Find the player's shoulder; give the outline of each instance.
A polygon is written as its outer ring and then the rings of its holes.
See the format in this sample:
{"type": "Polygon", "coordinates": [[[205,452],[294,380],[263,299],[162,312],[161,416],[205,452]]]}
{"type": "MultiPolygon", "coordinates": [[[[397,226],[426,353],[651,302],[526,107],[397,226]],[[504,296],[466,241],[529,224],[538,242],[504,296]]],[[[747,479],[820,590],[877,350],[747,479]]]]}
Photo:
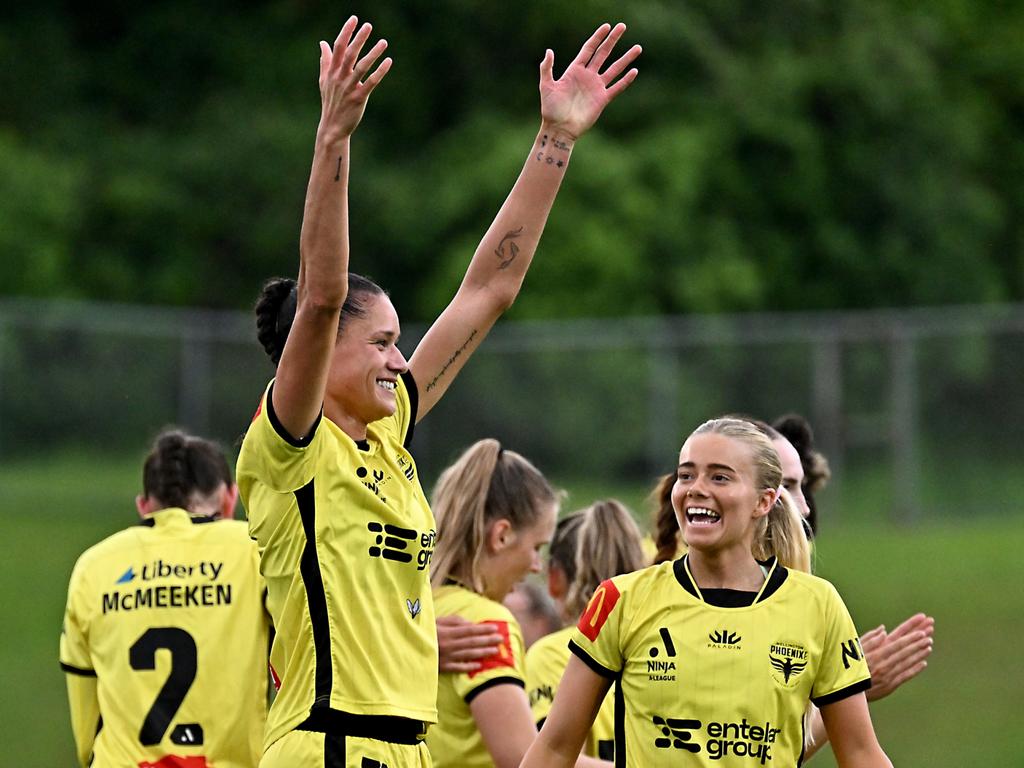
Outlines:
{"type": "Polygon", "coordinates": [[[677,585],[674,570],[674,564],[670,562],[663,562],[628,573],[619,575],[607,580],[605,584],[612,583],[621,595],[631,594],[634,599],[644,600],[652,591],[660,590],[666,585],[677,585]]]}
{"type": "Polygon", "coordinates": [[[138,546],[144,527],[137,524],[113,533],[89,547],[78,557],[79,566],[84,566],[103,561],[126,550],[134,549],[138,546]]]}
{"type": "Polygon", "coordinates": [[[508,608],[501,603],[495,601],[457,584],[446,584],[434,590],[435,614],[441,616],[455,614],[471,622],[494,621],[500,621],[516,624],[514,616],[508,608]]]}
{"type": "Polygon", "coordinates": [[[838,596],[838,592],[832,583],[826,579],[816,575],[795,569],[787,569],[787,582],[791,590],[800,591],[812,598],[820,601],[825,600],[831,600],[838,596]]]}

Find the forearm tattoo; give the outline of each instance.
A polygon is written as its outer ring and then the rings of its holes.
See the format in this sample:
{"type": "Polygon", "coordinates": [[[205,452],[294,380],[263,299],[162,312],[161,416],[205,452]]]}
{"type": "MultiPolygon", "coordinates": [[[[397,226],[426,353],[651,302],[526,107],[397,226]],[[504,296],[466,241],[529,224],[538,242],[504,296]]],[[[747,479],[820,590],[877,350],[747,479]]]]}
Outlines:
{"type": "Polygon", "coordinates": [[[540,149],[535,157],[536,161],[561,169],[566,165],[572,146],[569,142],[543,134],[540,143],[540,149]],[[558,153],[554,154],[557,149],[558,153]]]}
{"type": "Polygon", "coordinates": [[[498,269],[503,270],[510,266],[515,260],[519,253],[519,246],[515,241],[523,232],[522,226],[517,229],[507,232],[500,242],[494,252],[499,260],[498,269]]]}
{"type": "Polygon", "coordinates": [[[342,160],[344,159],[339,155],[337,163],[336,174],[334,181],[336,182],[340,181],[341,177],[342,160]]]}
{"type": "Polygon", "coordinates": [[[440,379],[444,376],[446,372],[465,351],[477,335],[477,330],[473,329],[470,335],[460,348],[455,351],[436,376],[427,384],[426,389],[427,392],[431,391],[437,384],[440,379]]]}

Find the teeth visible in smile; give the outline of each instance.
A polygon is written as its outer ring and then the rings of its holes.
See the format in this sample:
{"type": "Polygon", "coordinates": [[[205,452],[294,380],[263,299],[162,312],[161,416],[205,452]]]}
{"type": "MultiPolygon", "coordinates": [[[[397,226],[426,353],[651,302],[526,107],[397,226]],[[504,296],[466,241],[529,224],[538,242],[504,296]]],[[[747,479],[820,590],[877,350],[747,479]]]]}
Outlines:
{"type": "Polygon", "coordinates": [[[694,507],[687,510],[687,519],[688,523],[696,525],[711,525],[720,521],[720,515],[712,510],[704,508],[698,508],[694,507]]]}
{"type": "Polygon", "coordinates": [[[397,383],[393,381],[381,380],[377,380],[376,382],[378,386],[390,391],[394,391],[397,387],[397,383]]]}

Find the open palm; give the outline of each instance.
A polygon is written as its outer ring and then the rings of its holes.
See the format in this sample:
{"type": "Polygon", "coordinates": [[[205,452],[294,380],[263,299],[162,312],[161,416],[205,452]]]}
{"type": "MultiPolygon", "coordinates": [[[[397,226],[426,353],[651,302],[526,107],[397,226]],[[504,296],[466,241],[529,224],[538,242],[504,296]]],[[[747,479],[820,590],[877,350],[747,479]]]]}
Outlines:
{"type": "Polygon", "coordinates": [[[561,129],[576,139],[592,126],[607,105],[631,84],[637,75],[635,67],[622,75],[625,70],[641,53],[641,46],[635,45],[601,72],[614,47],[625,31],[625,25],[620,23],[612,27],[607,24],[601,25],[584,45],[559,79],[553,79],[554,53],[548,49],[541,64],[540,88],[542,120],[553,129],[561,129]]]}

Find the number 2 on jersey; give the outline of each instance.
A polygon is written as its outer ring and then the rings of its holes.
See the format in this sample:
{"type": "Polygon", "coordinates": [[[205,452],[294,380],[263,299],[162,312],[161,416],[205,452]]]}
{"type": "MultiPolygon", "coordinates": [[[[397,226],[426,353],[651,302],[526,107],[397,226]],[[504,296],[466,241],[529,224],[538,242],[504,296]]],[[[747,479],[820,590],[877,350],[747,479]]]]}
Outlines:
{"type": "MultiPolygon", "coordinates": [[[[167,649],[171,655],[171,671],[144,720],[139,733],[139,742],[145,746],[154,746],[162,740],[196,677],[197,669],[197,648],[193,637],[185,630],[174,627],[156,627],[146,630],[131,647],[129,653],[130,665],[134,670],[155,670],[158,649],[167,649]]],[[[171,737],[173,742],[181,744],[202,744],[202,729],[198,724],[178,725],[171,737]]]]}

